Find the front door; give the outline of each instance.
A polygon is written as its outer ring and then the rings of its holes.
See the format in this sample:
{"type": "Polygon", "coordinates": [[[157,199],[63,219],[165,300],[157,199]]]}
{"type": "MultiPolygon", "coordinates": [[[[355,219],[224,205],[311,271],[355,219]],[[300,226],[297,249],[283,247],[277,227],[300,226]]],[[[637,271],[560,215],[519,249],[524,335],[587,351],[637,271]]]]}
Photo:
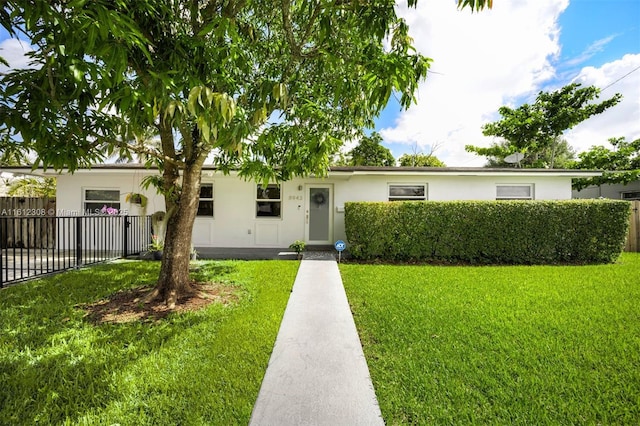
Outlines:
{"type": "Polygon", "coordinates": [[[307,244],[331,244],[333,237],[333,216],[332,185],[326,184],[307,185],[306,210],[306,227],[305,236],[307,244]]]}

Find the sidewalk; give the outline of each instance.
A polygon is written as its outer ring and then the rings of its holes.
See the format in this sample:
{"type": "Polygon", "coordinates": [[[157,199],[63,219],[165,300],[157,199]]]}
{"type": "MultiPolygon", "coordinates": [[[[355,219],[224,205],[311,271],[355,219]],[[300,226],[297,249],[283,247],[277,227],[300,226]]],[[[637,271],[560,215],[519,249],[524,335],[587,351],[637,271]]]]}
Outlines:
{"type": "Polygon", "coordinates": [[[250,421],[251,426],[283,425],[384,425],[377,402],[360,342],[350,310],[336,261],[331,253],[318,254],[308,253],[302,260],[269,363],[250,421]]]}

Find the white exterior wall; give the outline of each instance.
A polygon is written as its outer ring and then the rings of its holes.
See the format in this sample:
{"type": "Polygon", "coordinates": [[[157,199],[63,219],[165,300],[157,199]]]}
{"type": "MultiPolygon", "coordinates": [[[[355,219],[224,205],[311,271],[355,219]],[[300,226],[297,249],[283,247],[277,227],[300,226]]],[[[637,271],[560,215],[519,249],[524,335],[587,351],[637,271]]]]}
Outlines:
{"type": "MultiPolygon", "coordinates": [[[[518,176],[412,176],[395,174],[382,176],[362,175],[350,177],[350,179],[336,182],[335,199],[335,204],[339,210],[347,201],[388,201],[388,185],[396,183],[417,184],[427,184],[427,199],[433,201],[474,200],[496,200],[496,184],[534,184],[534,199],[541,200],[562,200],[571,198],[571,178],[567,177],[540,176],[534,177],[518,176]]],[[[344,212],[337,212],[335,216],[335,239],[346,239],[344,227],[344,212]]]]}
{"type": "Polygon", "coordinates": [[[628,192],[640,192],[640,181],[635,181],[627,184],[628,185],[618,184],[592,186],[585,188],[580,191],[573,191],[573,198],[582,199],[598,198],[623,199],[623,193],[628,192]]]}
{"type": "MultiPolygon", "coordinates": [[[[460,176],[443,174],[435,175],[411,175],[400,173],[377,174],[365,173],[337,173],[326,179],[296,179],[281,184],[281,218],[264,218],[256,216],[256,183],[217,173],[204,171],[202,183],[212,183],[214,188],[214,217],[197,217],[194,225],[193,244],[199,247],[269,247],[287,248],[294,240],[305,240],[305,220],[308,185],[329,185],[332,191],[331,209],[333,234],[332,241],[346,238],[344,227],[344,203],[350,201],[388,201],[388,185],[394,183],[427,184],[427,196],[429,200],[496,200],[496,184],[534,184],[534,199],[571,199],[571,178],[554,176],[493,176],[481,175],[460,176]]],[[[92,171],[80,171],[73,175],[62,175],[58,177],[57,208],[60,216],[61,211],[77,212],[83,209],[83,189],[119,189],[121,196],[121,209],[129,209],[129,215],[144,213],[124,201],[128,192],[142,192],[149,198],[146,215],[164,209],[164,200],[152,190],[143,192],[139,186],[143,178],[152,172],[144,170],[96,170],[92,171]]]]}
{"type": "Polygon", "coordinates": [[[143,178],[154,173],[147,171],[130,171],[126,173],[110,171],[101,171],[81,170],[72,175],[64,174],[56,176],[57,180],[56,206],[57,216],[72,216],[81,215],[84,209],[83,202],[84,189],[118,189],[120,193],[121,210],[126,210],[129,215],[151,214],[156,211],[163,211],[165,207],[163,197],[157,194],[153,188],[146,190],[142,189],[140,185],[143,178]],[[125,202],[126,195],[132,192],[141,193],[148,197],[148,201],[145,212],[136,205],[125,202]]]}
{"type": "MultiPolygon", "coordinates": [[[[62,174],[57,176],[56,211],[56,216],[81,216],[85,215],[83,194],[85,189],[118,190],[120,194],[120,213],[134,216],[145,216],[154,212],[164,210],[164,199],[155,193],[155,189],[143,190],[140,186],[142,179],[153,172],[146,171],[129,171],[125,173],[121,171],[81,170],[73,174],[62,174]],[[148,197],[147,207],[143,208],[125,201],[127,194],[132,192],[141,193],[148,197]]],[[[123,232],[120,222],[112,221],[107,217],[97,221],[84,221],[82,226],[83,232],[82,241],[84,249],[89,252],[96,249],[121,248],[123,232]],[[103,235],[107,223],[111,223],[107,229],[113,230],[113,235],[109,235],[108,242],[101,237],[94,237],[98,235],[103,235]]],[[[75,231],[76,222],[71,219],[64,221],[64,225],[57,230],[58,234],[57,240],[62,248],[74,248],[76,236],[75,231]]]]}
{"type": "Polygon", "coordinates": [[[518,176],[424,176],[417,177],[402,175],[373,176],[369,175],[357,175],[339,185],[340,201],[386,201],[388,197],[388,185],[394,183],[404,183],[427,184],[427,195],[429,200],[438,201],[463,200],[496,200],[496,184],[534,184],[534,199],[543,200],[558,200],[571,198],[571,178],[567,177],[541,176],[536,177],[518,176]]]}
{"type": "Polygon", "coordinates": [[[194,225],[193,242],[196,246],[205,247],[286,247],[297,239],[304,239],[304,226],[305,210],[303,194],[305,189],[298,191],[298,186],[304,184],[300,179],[281,184],[281,193],[282,201],[280,218],[256,217],[256,197],[257,183],[250,181],[244,181],[235,177],[219,175],[208,176],[206,171],[201,183],[213,183],[214,193],[214,217],[197,217],[194,225]]]}

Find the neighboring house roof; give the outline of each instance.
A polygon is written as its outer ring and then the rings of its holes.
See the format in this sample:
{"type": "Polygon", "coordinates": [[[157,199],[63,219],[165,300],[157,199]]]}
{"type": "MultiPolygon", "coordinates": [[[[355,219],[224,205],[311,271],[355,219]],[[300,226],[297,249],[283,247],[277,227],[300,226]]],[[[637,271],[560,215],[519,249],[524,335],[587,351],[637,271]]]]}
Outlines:
{"type": "MultiPolygon", "coordinates": [[[[469,176],[503,176],[507,175],[522,176],[560,176],[578,178],[600,176],[603,171],[593,170],[565,169],[500,168],[466,167],[447,167],[439,168],[433,167],[355,166],[334,166],[329,169],[329,176],[344,177],[356,175],[422,175],[427,176],[446,175],[469,176]]],[[[147,171],[151,173],[156,172],[157,168],[148,168],[138,163],[128,163],[126,164],[98,164],[88,168],[77,169],[74,173],[83,173],[95,171],[120,173],[134,171],[147,171]]],[[[17,166],[3,169],[7,172],[42,176],[53,176],[68,173],[68,170],[56,171],[52,169],[45,170],[41,169],[34,169],[30,166],[17,166]]],[[[207,171],[217,171],[216,166],[205,165],[203,169],[207,171]]]]}

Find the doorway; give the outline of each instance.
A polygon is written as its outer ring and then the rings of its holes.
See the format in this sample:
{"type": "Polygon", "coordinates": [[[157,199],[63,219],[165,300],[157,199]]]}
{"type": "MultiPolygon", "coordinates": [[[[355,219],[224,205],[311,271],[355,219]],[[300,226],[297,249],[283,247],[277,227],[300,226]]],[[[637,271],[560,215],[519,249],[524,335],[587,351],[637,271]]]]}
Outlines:
{"type": "Polygon", "coordinates": [[[328,184],[314,184],[307,186],[306,194],[305,213],[306,220],[305,233],[306,243],[314,245],[324,245],[332,243],[333,235],[333,208],[332,185],[328,184]]]}

